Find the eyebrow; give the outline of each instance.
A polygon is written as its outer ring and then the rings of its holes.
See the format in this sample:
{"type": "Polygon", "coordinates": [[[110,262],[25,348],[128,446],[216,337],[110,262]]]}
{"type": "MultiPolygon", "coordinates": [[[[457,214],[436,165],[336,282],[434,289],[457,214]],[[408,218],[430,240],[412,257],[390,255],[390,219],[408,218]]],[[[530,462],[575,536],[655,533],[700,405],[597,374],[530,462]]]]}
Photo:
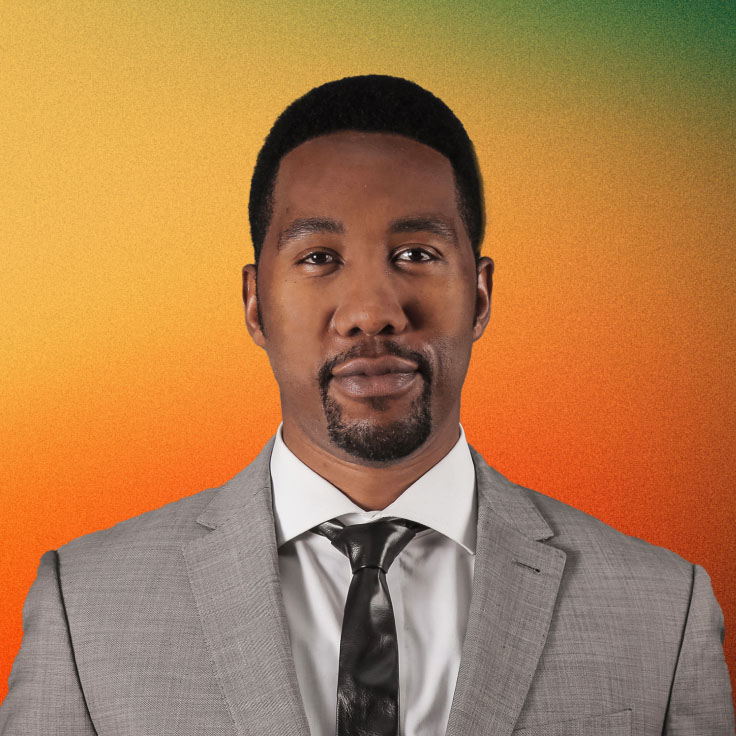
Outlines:
{"type": "MultiPolygon", "coordinates": [[[[453,243],[457,243],[457,235],[454,227],[445,219],[436,215],[415,215],[394,220],[389,225],[388,232],[395,233],[429,232],[453,243]]],[[[287,244],[291,240],[317,233],[330,233],[343,234],[345,230],[341,222],[323,217],[307,217],[296,219],[280,232],[277,244],[277,250],[283,249],[287,244]]]]}
{"type": "Polygon", "coordinates": [[[394,220],[389,227],[389,232],[394,233],[421,232],[420,231],[432,233],[452,242],[457,242],[457,235],[454,227],[446,220],[440,216],[432,215],[418,215],[394,220]]]}
{"type": "Polygon", "coordinates": [[[290,240],[316,233],[344,233],[344,228],[342,223],[328,218],[318,217],[309,217],[296,219],[280,232],[277,245],[277,250],[281,250],[290,240]]]}

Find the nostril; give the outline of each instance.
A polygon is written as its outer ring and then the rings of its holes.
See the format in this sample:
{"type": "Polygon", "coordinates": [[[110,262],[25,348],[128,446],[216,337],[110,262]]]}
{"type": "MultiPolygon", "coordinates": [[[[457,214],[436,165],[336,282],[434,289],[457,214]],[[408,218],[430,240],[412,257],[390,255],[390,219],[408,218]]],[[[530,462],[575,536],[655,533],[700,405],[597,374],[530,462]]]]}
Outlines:
{"type": "Polygon", "coordinates": [[[368,308],[364,306],[358,307],[343,305],[336,310],[332,320],[334,329],[340,334],[346,336],[354,336],[361,333],[367,336],[388,335],[397,335],[407,328],[408,321],[401,305],[387,303],[368,308]]]}
{"type": "Polygon", "coordinates": [[[355,330],[357,332],[362,332],[368,336],[384,335],[388,335],[395,334],[395,330],[394,326],[390,324],[387,324],[382,327],[377,328],[373,329],[365,327],[356,327],[355,330]]]}

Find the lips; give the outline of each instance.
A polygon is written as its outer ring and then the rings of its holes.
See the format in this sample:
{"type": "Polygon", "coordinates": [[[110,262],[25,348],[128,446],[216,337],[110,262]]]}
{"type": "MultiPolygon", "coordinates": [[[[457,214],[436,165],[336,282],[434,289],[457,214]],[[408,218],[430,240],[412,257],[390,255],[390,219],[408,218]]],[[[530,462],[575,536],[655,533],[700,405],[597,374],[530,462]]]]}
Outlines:
{"type": "Polygon", "coordinates": [[[377,376],[392,373],[412,373],[418,370],[418,364],[411,360],[391,355],[374,358],[356,358],[345,362],[335,367],[331,373],[336,377],[361,376],[377,376]]]}
{"type": "Polygon", "coordinates": [[[373,358],[354,358],[338,365],[332,370],[332,382],[340,392],[352,399],[363,399],[377,397],[394,397],[405,393],[413,386],[419,383],[421,377],[418,364],[411,360],[390,355],[373,358]]]}

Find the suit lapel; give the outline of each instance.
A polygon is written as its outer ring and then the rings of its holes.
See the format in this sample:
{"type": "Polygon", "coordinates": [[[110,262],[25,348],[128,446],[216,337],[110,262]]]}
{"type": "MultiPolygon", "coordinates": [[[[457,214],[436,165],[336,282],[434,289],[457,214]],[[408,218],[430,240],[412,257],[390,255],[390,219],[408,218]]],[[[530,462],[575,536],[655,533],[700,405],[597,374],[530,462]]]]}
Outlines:
{"type": "Polygon", "coordinates": [[[286,736],[309,733],[290,648],[287,623],[279,581],[278,561],[272,508],[269,464],[272,440],[248,467],[219,490],[197,522],[213,530],[183,548],[192,590],[223,693],[238,733],[286,736]]]}
{"type": "Polygon", "coordinates": [[[539,543],[554,534],[525,493],[488,466],[479,454],[473,450],[478,490],[478,534],[473,589],[466,636],[446,736],[472,736],[492,733],[497,736],[506,736],[512,732],[528,693],[547,634],[566,557],[564,551],[539,543]]]}

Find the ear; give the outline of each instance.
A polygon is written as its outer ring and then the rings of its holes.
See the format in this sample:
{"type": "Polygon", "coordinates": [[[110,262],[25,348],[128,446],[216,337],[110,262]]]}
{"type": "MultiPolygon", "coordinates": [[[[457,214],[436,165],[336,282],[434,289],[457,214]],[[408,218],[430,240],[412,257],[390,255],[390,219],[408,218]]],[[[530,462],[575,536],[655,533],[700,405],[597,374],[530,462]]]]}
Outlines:
{"type": "Polygon", "coordinates": [[[245,320],[248,331],[254,342],[260,347],[265,349],[266,343],[263,327],[261,323],[258,305],[257,286],[257,272],[255,264],[249,264],[244,266],[242,271],[243,283],[242,287],[245,312],[245,320]]]}
{"type": "Polygon", "coordinates": [[[481,257],[477,263],[476,300],[475,319],[473,329],[473,340],[476,341],[482,336],[490,320],[491,308],[491,297],[493,281],[494,264],[493,260],[487,257],[481,257]]]}

